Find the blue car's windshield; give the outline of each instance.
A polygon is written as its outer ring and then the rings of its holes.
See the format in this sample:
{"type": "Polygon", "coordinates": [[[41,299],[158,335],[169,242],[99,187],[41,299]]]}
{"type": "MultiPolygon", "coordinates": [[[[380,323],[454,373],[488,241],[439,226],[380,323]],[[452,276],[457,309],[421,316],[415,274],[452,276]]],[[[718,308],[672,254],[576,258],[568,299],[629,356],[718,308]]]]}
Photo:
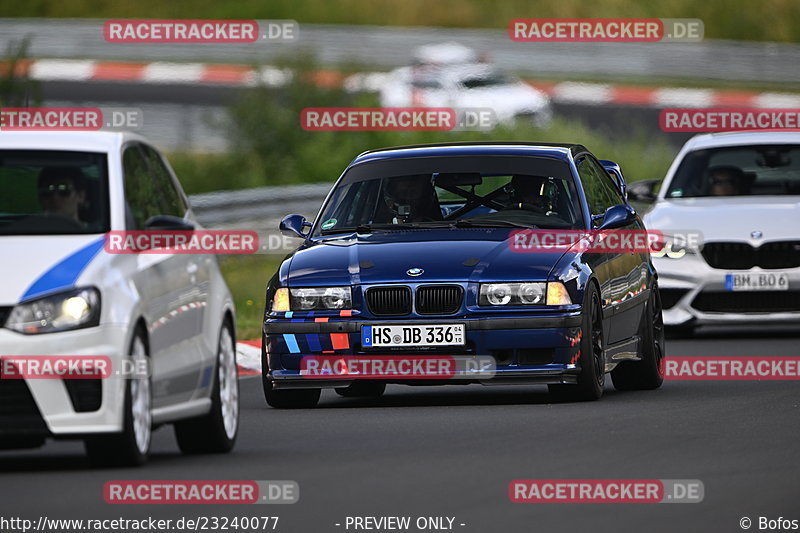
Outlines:
{"type": "Polygon", "coordinates": [[[522,227],[553,229],[577,229],[582,227],[581,211],[574,183],[568,172],[568,166],[564,162],[562,168],[546,165],[541,168],[530,164],[516,172],[486,170],[461,172],[418,172],[396,175],[393,171],[387,176],[361,176],[357,179],[342,179],[323,210],[318,231],[324,234],[355,230],[360,231],[459,226],[522,227]]]}

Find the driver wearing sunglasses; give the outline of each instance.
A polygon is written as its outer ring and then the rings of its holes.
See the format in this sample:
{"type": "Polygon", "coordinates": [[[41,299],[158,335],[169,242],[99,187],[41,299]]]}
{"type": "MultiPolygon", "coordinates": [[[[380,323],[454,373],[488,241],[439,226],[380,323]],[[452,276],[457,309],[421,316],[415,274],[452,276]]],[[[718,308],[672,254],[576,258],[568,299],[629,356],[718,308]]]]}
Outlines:
{"type": "Polygon", "coordinates": [[[78,167],[45,167],[40,172],[38,178],[38,200],[46,214],[57,215],[73,219],[80,222],[79,211],[86,201],[86,184],[85,177],[78,167]]]}

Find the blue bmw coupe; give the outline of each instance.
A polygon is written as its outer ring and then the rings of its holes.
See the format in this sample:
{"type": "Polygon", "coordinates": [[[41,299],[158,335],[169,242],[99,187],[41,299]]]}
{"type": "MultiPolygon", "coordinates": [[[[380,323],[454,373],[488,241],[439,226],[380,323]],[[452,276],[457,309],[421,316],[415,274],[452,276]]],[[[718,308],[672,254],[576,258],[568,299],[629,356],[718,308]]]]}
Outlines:
{"type": "Polygon", "coordinates": [[[277,408],[307,408],[317,405],[322,388],[333,388],[343,396],[379,396],[387,383],[424,384],[441,383],[546,384],[556,400],[596,400],[602,396],[607,372],[617,389],[656,389],[663,382],[664,330],[656,274],[647,251],[633,248],[602,249],[573,245],[527,253],[514,246],[520,232],[645,231],[641,219],[627,202],[625,181],[617,163],[599,160],[580,144],[510,143],[452,143],[390,148],[362,153],[348,166],[333,187],[314,222],[290,214],[281,221],[281,231],[305,239],[284,261],[267,286],[263,336],[263,383],[267,404],[277,408]],[[346,366],[348,360],[362,358],[396,360],[405,357],[416,361],[446,357],[491,361],[491,373],[463,373],[438,380],[332,371],[311,376],[304,360],[333,357],[346,366]]]}

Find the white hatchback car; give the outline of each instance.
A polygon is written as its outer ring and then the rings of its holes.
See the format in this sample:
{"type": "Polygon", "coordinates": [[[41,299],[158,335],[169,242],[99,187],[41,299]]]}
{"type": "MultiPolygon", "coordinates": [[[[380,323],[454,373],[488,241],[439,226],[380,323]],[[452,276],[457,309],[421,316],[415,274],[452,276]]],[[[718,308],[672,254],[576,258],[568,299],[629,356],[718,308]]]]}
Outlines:
{"type": "Polygon", "coordinates": [[[468,109],[493,109],[498,123],[511,123],[517,120],[529,120],[539,126],[546,126],[553,116],[549,98],[546,94],[516,78],[507,75],[488,64],[478,63],[474,64],[439,66],[424,65],[399,68],[389,73],[380,90],[380,102],[382,107],[450,107],[459,110],[468,109]]]}
{"type": "Polygon", "coordinates": [[[678,240],[686,232],[700,231],[703,247],[684,247],[676,242],[675,249],[654,259],[653,264],[658,272],[665,324],[689,334],[695,326],[710,324],[800,323],[800,132],[732,132],[694,136],[682,147],[656,194],[657,181],[630,183],[628,189],[630,199],[654,201],[653,207],[643,218],[648,229],[662,231],[678,240]]]}
{"type": "Polygon", "coordinates": [[[189,231],[198,228],[185,194],[165,158],[143,138],[129,133],[93,132],[0,132],[0,257],[0,356],[59,356],[108,357],[114,370],[147,360],[147,377],[94,379],[0,379],[0,449],[40,446],[48,437],[83,439],[91,460],[106,464],[142,464],[148,455],[153,428],[173,423],[179,446],[184,453],[220,453],[232,450],[238,430],[238,385],[235,352],[235,311],[232,298],[213,255],[181,254],[110,254],[104,250],[104,236],[110,231],[157,229],[189,231]]]}

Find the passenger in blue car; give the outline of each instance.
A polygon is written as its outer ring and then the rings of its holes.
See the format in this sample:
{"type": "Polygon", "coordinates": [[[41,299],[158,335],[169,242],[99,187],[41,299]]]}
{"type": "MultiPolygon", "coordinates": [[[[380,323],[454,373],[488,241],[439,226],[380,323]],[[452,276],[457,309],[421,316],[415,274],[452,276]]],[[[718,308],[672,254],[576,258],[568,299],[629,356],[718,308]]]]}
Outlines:
{"type": "Polygon", "coordinates": [[[384,191],[384,201],[390,213],[386,222],[399,223],[441,221],[442,215],[437,195],[430,174],[422,174],[390,178],[386,180],[384,191]]]}

